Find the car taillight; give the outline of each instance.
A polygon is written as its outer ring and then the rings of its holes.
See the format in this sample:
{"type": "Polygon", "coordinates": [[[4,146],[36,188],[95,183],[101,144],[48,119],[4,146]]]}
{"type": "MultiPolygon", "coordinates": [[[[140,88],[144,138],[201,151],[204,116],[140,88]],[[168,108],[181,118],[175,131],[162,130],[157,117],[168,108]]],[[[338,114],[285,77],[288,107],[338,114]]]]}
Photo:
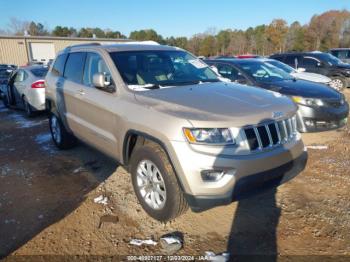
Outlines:
{"type": "Polygon", "coordinates": [[[45,81],[43,80],[39,80],[34,82],[33,82],[31,86],[31,88],[45,88],[45,81]]]}

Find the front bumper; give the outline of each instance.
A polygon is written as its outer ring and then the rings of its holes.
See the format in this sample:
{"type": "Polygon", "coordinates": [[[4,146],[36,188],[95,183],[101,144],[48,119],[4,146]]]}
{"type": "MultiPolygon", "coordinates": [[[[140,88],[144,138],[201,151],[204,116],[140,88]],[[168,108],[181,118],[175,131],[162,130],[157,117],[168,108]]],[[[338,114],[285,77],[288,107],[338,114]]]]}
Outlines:
{"type": "MultiPolygon", "coordinates": [[[[296,159],[303,155],[305,151],[304,145],[299,135],[292,142],[259,152],[253,152],[243,155],[233,155],[230,148],[221,149],[216,147],[194,147],[186,142],[173,141],[170,152],[171,159],[182,187],[190,205],[194,210],[198,209],[196,203],[193,199],[209,199],[216,205],[222,203],[228,203],[233,201],[237,193],[237,182],[245,180],[245,177],[250,177],[259,174],[268,174],[273,170],[289,163],[293,163],[293,175],[287,175],[291,177],[296,175],[303,169],[305,165],[301,164],[302,168],[298,169],[294,167],[296,159]],[[203,179],[202,173],[208,170],[224,170],[226,174],[217,181],[210,181],[203,179]]],[[[283,179],[279,182],[283,183],[287,179],[283,179]]],[[[266,179],[265,175],[261,177],[266,179]]]]}
{"type": "Polygon", "coordinates": [[[347,119],[349,112],[349,107],[348,103],[344,103],[341,107],[318,107],[318,108],[301,105],[299,103],[299,109],[297,115],[297,126],[299,132],[316,132],[327,131],[337,129],[343,127],[347,123],[347,119]]]}
{"type": "Polygon", "coordinates": [[[197,196],[186,194],[186,199],[189,205],[194,212],[200,212],[216,206],[227,205],[234,201],[240,200],[263,192],[272,188],[274,188],[290,180],[303,171],[306,165],[308,156],[305,150],[299,157],[287,163],[275,168],[262,172],[243,177],[236,182],[232,191],[228,192],[226,195],[214,197],[212,196],[197,196]]]}

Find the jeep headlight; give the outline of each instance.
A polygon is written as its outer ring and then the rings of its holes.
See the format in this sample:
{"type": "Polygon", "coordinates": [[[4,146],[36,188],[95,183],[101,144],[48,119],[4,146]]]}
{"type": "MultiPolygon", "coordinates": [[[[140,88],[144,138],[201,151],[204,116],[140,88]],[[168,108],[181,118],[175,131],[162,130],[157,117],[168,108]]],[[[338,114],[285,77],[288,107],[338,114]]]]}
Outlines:
{"type": "Polygon", "coordinates": [[[226,128],[184,128],[183,130],[185,136],[190,143],[201,144],[223,145],[230,145],[235,144],[235,140],[232,135],[230,129],[226,128]]]}
{"type": "Polygon", "coordinates": [[[292,98],[295,103],[303,105],[312,106],[323,106],[324,104],[324,103],[321,99],[311,98],[306,98],[297,96],[293,96],[292,98]]]}

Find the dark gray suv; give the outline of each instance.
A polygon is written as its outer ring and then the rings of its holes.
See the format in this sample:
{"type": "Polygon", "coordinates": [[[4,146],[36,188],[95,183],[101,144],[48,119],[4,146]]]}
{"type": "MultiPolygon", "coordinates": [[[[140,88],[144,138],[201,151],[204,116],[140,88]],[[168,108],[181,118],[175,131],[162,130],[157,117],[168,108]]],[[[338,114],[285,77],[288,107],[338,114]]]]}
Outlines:
{"type": "Polygon", "coordinates": [[[323,75],[327,76],[332,79],[338,91],[350,86],[350,65],[343,62],[336,57],[328,53],[316,52],[305,52],[303,53],[295,52],[292,53],[287,53],[275,54],[269,57],[272,59],[275,59],[280,61],[291,66],[296,69],[303,70],[303,69],[307,72],[317,73],[323,75]]]}

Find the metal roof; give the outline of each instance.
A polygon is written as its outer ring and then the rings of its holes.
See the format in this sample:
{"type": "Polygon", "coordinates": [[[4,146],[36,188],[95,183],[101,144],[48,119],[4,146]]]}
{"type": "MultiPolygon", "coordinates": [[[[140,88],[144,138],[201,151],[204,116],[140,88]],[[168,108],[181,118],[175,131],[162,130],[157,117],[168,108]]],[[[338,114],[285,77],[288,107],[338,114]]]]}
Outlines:
{"type": "Polygon", "coordinates": [[[127,42],[134,41],[129,39],[109,38],[92,38],[72,37],[67,37],[47,36],[23,36],[5,35],[0,35],[0,39],[17,39],[36,40],[61,40],[80,41],[92,41],[97,42],[101,41],[118,42],[127,42]]]}

